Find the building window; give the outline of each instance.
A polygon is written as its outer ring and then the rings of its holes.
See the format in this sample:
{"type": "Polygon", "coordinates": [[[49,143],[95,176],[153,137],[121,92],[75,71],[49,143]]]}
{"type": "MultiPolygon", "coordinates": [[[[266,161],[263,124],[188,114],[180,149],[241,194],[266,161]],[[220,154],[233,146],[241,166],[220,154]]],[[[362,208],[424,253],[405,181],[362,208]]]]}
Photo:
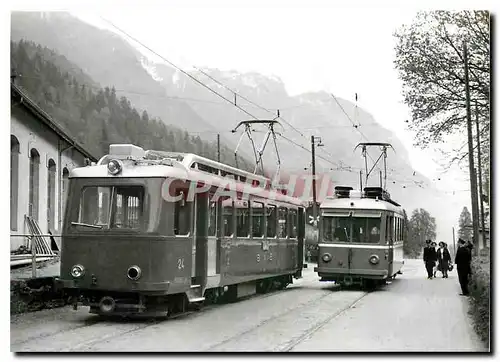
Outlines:
{"type": "Polygon", "coordinates": [[[50,231],[54,231],[55,225],[55,220],[56,198],[55,194],[56,176],[56,164],[54,160],[50,159],[48,163],[48,183],[47,185],[48,189],[47,196],[48,194],[47,207],[47,216],[48,228],[50,231]]]}
{"type": "Polygon", "coordinates": [[[276,233],[277,215],[277,209],[275,205],[268,205],[267,210],[267,236],[268,238],[272,238],[276,237],[276,233]]]}
{"type": "Polygon", "coordinates": [[[62,223],[62,218],[63,216],[64,218],[66,205],[68,188],[69,176],[69,170],[65,167],[62,172],[62,177],[61,198],[61,203],[62,205],[61,210],[61,214],[60,218],[62,223]]]}
{"type": "Polygon", "coordinates": [[[38,151],[33,148],[30,152],[30,161],[29,184],[29,214],[34,220],[38,221],[39,186],[39,175],[40,155],[38,151]]]}
{"type": "Polygon", "coordinates": [[[19,172],[19,159],[20,145],[18,140],[15,136],[11,135],[11,165],[10,188],[10,216],[11,230],[15,231],[17,230],[18,204],[19,172]]]}

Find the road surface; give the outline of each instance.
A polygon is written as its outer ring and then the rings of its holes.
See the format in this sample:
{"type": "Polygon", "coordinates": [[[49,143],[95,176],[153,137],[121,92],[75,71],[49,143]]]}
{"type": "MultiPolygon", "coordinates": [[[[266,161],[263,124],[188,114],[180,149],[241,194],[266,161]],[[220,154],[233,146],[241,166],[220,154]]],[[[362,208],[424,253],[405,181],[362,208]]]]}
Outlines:
{"type": "Polygon", "coordinates": [[[467,299],[458,295],[459,289],[456,273],[451,273],[449,279],[426,280],[424,266],[422,261],[408,260],[403,273],[393,283],[368,294],[359,290],[341,290],[332,283],[320,283],[310,264],[303,279],[296,281],[284,291],[255,296],[235,303],[207,307],[201,311],[169,320],[157,321],[126,321],[118,319],[103,319],[89,314],[85,306],[74,312],[70,307],[25,314],[11,317],[11,352],[36,351],[266,351],[486,351],[474,333],[467,315],[467,299]]]}

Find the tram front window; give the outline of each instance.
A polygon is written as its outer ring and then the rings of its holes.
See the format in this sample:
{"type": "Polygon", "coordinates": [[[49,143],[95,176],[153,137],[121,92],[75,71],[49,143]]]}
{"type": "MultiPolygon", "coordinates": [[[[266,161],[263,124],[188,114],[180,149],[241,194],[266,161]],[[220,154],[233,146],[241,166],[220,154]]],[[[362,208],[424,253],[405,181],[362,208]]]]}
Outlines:
{"type": "Polygon", "coordinates": [[[77,220],[73,220],[71,225],[75,226],[82,230],[87,229],[137,229],[141,227],[143,216],[143,207],[144,191],[143,186],[108,186],[104,187],[96,186],[89,186],[82,189],[77,220]]]}
{"type": "Polygon", "coordinates": [[[380,218],[362,217],[331,217],[323,217],[323,238],[325,242],[342,242],[365,243],[378,243],[380,240],[380,230],[381,220],[380,218]],[[352,227],[352,240],[351,237],[351,225],[352,227]]]}
{"type": "Polygon", "coordinates": [[[352,242],[357,243],[378,243],[380,240],[380,232],[381,218],[353,218],[353,233],[352,242]]]}
{"type": "Polygon", "coordinates": [[[323,237],[324,241],[329,242],[348,242],[349,238],[350,228],[350,221],[348,217],[323,217],[323,230],[324,234],[323,237]]]}

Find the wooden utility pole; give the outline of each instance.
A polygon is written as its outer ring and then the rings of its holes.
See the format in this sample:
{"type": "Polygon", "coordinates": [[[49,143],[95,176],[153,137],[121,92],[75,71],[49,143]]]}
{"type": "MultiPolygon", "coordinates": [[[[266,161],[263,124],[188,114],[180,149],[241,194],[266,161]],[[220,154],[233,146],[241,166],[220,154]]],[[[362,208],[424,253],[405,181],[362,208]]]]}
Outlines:
{"type": "Polygon", "coordinates": [[[315,159],[315,137],[311,135],[312,161],[312,181],[313,203],[313,224],[316,228],[317,224],[317,214],[316,193],[316,180],[315,159]]]}
{"type": "Polygon", "coordinates": [[[479,199],[480,211],[481,231],[483,246],[485,248],[487,247],[485,233],[484,211],[484,207],[482,199],[483,195],[482,182],[482,172],[481,159],[480,140],[479,125],[479,121],[477,101],[475,103],[476,132],[477,143],[478,157],[478,162],[479,184],[479,199]]]}
{"type": "Polygon", "coordinates": [[[470,96],[469,84],[468,63],[468,55],[466,43],[464,41],[463,48],[465,80],[466,106],[468,140],[470,181],[472,208],[473,230],[474,247],[477,255],[479,244],[479,233],[478,210],[478,196],[477,179],[474,167],[474,155],[472,131],[470,96]]]}
{"type": "Polygon", "coordinates": [[[217,134],[217,159],[219,163],[220,161],[220,134],[217,134]]]}

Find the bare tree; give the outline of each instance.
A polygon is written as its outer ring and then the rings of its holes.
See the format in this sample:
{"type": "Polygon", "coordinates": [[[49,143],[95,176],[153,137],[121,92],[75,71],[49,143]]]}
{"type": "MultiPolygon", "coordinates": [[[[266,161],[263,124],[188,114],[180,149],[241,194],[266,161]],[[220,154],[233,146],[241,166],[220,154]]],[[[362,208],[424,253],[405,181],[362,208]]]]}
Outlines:
{"type": "MultiPolygon", "coordinates": [[[[433,143],[443,142],[443,136],[463,132],[466,128],[464,61],[462,53],[462,45],[465,39],[469,50],[469,66],[471,99],[474,105],[477,101],[482,149],[489,148],[490,136],[489,132],[490,116],[490,39],[489,12],[485,11],[432,11],[418,13],[412,24],[403,26],[394,33],[397,40],[395,66],[403,83],[403,93],[405,100],[411,111],[412,119],[408,121],[410,129],[416,131],[416,146],[424,148],[433,143]]],[[[452,162],[462,160],[468,153],[468,149],[464,146],[455,152],[452,162]]],[[[489,152],[484,152],[484,161],[489,176],[489,152]]]]}

